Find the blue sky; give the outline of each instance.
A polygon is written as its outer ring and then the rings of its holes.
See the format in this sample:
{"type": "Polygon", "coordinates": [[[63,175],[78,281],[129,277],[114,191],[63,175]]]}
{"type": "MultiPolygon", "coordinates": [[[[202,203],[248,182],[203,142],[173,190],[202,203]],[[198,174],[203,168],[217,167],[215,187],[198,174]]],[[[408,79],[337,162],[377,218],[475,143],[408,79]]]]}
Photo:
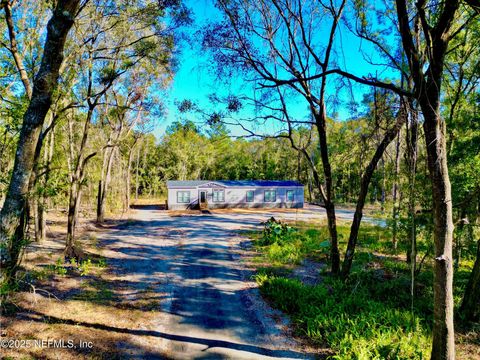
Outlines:
{"type": "MultiPolygon", "coordinates": [[[[226,94],[233,89],[227,88],[225,84],[217,82],[208,70],[208,65],[211,60],[201,51],[198,37],[192,36],[190,45],[182,44],[178,59],[178,68],[172,83],[166,93],[165,103],[166,113],[165,118],[161,119],[154,130],[155,137],[160,138],[164,133],[166,128],[173,122],[182,118],[197,119],[194,114],[187,115],[178,113],[175,102],[187,99],[194,101],[208,110],[209,104],[207,97],[210,93],[226,94]]],[[[339,64],[341,68],[360,76],[375,74],[378,68],[371,65],[364,59],[362,52],[376,61],[380,59],[377,53],[368,43],[362,42],[344,28],[337,35],[337,40],[341,45],[343,53],[343,63],[339,64]]],[[[354,84],[352,93],[345,89],[339,92],[332,83],[327,92],[331,98],[335,97],[343,99],[343,104],[333,109],[328,105],[332,103],[327,100],[327,108],[330,116],[336,116],[340,121],[356,116],[346,105],[353,95],[355,101],[360,102],[368,88],[354,84]]],[[[220,18],[220,13],[213,5],[213,1],[203,0],[187,0],[187,6],[193,11],[194,24],[186,30],[187,34],[192,35],[203,26],[209,22],[220,18]]],[[[306,106],[303,102],[288,104],[298,116],[304,113],[306,117],[308,113],[306,106]]],[[[232,135],[241,135],[242,131],[238,128],[229,127],[232,135]]]]}

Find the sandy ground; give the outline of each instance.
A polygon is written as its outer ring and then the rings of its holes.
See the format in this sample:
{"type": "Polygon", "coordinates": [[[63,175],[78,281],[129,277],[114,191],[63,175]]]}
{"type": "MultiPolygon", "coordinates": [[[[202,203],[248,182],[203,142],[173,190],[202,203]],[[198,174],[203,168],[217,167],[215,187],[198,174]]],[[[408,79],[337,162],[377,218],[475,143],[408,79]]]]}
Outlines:
{"type": "Polygon", "coordinates": [[[32,359],[259,359],[277,358],[290,359],[322,357],[329,350],[309,348],[296,342],[286,318],[263,301],[251,276],[254,269],[248,267],[248,240],[238,232],[258,227],[272,216],[291,221],[304,221],[321,220],[324,216],[320,208],[294,210],[214,211],[205,215],[198,212],[172,213],[148,205],[133,210],[124,220],[111,221],[99,228],[89,221],[83,223],[79,241],[92,259],[104,259],[108,266],[102,269],[94,268],[87,274],[80,274],[77,268],[64,264],[59,266],[66,269],[66,274],[52,269],[61,257],[64,241],[64,222],[55,220],[49,228],[51,238],[43,244],[34,244],[28,248],[24,264],[31,271],[39,272],[50,269],[45,276],[33,282],[34,287],[26,287],[17,294],[14,302],[15,312],[1,317],[1,339],[74,341],[74,348],[49,346],[0,349],[1,358],[32,359]],[[92,347],[80,347],[81,342],[91,343],[92,347]]]}
{"type": "Polygon", "coordinates": [[[131,358],[151,358],[156,355],[177,359],[227,358],[231,359],[312,358],[319,352],[299,346],[293,339],[287,322],[278,311],[274,311],[262,301],[255,284],[249,277],[253,274],[240,260],[245,239],[238,235],[238,230],[253,229],[271,216],[292,220],[307,220],[311,216],[320,216],[316,212],[276,211],[233,212],[222,211],[205,214],[184,213],[173,216],[164,211],[149,209],[137,209],[128,225],[107,233],[99,239],[108,250],[103,254],[111,259],[111,265],[119,280],[129,282],[134,290],[129,296],[136,297],[135,291],[140,292],[147,288],[156,294],[162,294],[161,310],[155,319],[144,325],[144,329],[131,335],[130,344],[140,344],[125,348],[131,358]],[[154,337],[142,338],[142,331],[154,337]],[[145,352],[146,348],[155,349],[155,353],[145,352]]]}
{"type": "MultiPolygon", "coordinates": [[[[82,274],[67,266],[67,274],[50,273],[47,277],[34,282],[36,288],[26,288],[18,293],[14,303],[15,313],[0,317],[0,340],[55,340],[74,341],[75,347],[31,347],[0,349],[1,359],[208,359],[300,359],[321,358],[332,353],[327,349],[313,349],[296,340],[287,319],[263,301],[251,276],[254,270],[247,259],[253,254],[240,231],[258,228],[262,222],[273,216],[278,219],[303,222],[325,221],[324,209],[317,207],[295,210],[218,210],[208,213],[163,211],[154,206],[145,205],[131,212],[128,219],[107,222],[106,227],[95,227],[93,223],[84,222],[79,241],[92,259],[104,259],[109,267],[82,274]],[[91,344],[91,347],[82,347],[80,342],[91,344]]],[[[43,244],[30,246],[24,263],[29,269],[37,271],[53,265],[62,254],[65,223],[57,222],[50,227],[51,238],[43,244]]],[[[294,270],[294,274],[309,283],[316,283],[315,273],[304,271],[315,267],[304,266],[294,270]]],[[[478,347],[466,344],[459,353],[459,358],[478,359],[478,347]]],[[[352,210],[337,210],[339,219],[352,220],[352,210]]],[[[367,216],[364,221],[377,222],[367,216]]]]}

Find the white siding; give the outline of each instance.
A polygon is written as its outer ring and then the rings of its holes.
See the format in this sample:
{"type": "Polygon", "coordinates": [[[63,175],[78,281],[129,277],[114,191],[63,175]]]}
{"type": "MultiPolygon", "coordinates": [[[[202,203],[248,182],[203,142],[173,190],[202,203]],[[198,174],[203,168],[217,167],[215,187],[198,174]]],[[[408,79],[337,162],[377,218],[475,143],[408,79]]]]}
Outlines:
{"type": "Polygon", "coordinates": [[[293,187],[232,187],[224,188],[225,194],[225,202],[213,202],[213,189],[223,189],[218,187],[201,188],[172,188],[168,189],[168,209],[184,209],[188,207],[194,207],[198,205],[199,191],[206,191],[208,207],[212,208],[219,207],[303,207],[304,201],[304,188],[299,186],[293,187]],[[190,204],[181,203],[177,203],[177,191],[190,191],[190,204]],[[264,202],[264,194],[265,190],[276,190],[276,202],[264,202]],[[246,202],[246,192],[254,190],[254,202],[246,202]],[[287,190],[294,190],[294,202],[287,202],[287,190]]]}
{"type": "Polygon", "coordinates": [[[168,189],[168,208],[171,209],[182,208],[186,208],[191,204],[193,205],[198,203],[198,189],[196,188],[170,188],[172,189],[168,189]],[[177,192],[179,191],[190,191],[190,202],[189,204],[183,203],[178,203],[177,200],[177,192]]]}

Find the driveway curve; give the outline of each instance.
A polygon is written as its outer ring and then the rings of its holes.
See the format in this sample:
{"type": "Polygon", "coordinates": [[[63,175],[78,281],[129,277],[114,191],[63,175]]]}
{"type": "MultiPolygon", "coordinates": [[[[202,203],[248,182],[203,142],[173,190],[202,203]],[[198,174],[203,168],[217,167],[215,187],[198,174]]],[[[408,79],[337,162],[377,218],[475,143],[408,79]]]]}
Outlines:
{"type": "Polygon", "coordinates": [[[269,211],[241,212],[222,212],[210,214],[182,216],[169,216],[168,212],[146,207],[135,210],[128,222],[104,234],[101,240],[108,252],[112,268],[119,280],[128,281],[133,289],[128,296],[134,297],[146,289],[155,293],[161,299],[159,316],[132,335],[132,342],[141,345],[145,335],[149,336],[149,347],[156,351],[145,351],[145,346],[130,346],[123,349],[131,358],[204,359],[295,359],[315,358],[314,354],[299,346],[289,335],[287,321],[279,312],[272,309],[262,300],[256,287],[251,278],[252,273],[241,264],[240,257],[245,239],[239,236],[238,231],[255,228],[270,217],[305,220],[323,217],[322,213],[315,210],[273,212],[269,211]]]}

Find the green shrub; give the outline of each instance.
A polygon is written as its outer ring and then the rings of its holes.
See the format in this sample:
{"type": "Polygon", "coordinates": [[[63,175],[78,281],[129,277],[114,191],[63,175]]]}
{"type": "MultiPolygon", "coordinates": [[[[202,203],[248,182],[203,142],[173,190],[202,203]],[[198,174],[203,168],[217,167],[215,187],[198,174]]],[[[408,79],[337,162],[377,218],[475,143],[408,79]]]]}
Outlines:
{"type": "Polygon", "coordinates": [[[82,276],[88,275],[91,271],[93,265],[91,259],[86,259],[78,264],[78,269],[80,273],[81,277],[82,276]]]}
{"type": "Polygon", "coordinates": [[[391,298],[378,300],[383,297],[383,290],[392,292],[390,288],[383,288],[376,294],[372,294],[371,278],[362,283],[354,282],[343,283],[335,279],[326,279],[323,284],[315,286],[304,285],[298,280],[279,277],[266,273],[256,275],[256,280],[259,284],[262,294],[272,302],[274,306],[292,316],[293,321],[297,324],[299,331],[318,344],[327,344],[336,351],[335,359],[422,359],[427,357],[430,343],[429,329],[428,325],[422,323],[418,317],[402,306],[396,307],[391,298]]]}
{"type": "Polygon", "coordinates": [[[264,223],[264,227],[261,239],[259,239],[259,244],[263,246],[269,245],[280,242],[284,241],[291,234],[296,231],[294,228],[278,220],[273,217],[272,216],[269,220],[264,223]]]}
{"type": "Polygon", "coordinates": [[[328,255],[330,251],[330,242],[328,238],[328,231],[326,235],[322,228],[318,229],[298,229],[276,220],[273,217],[265,223],[261,236],[252,235],[255,245],[261,250],[262,256],[271,263],[276,265],[299,264],[305,257],[324,257],[328,255]]]}
{"type": "Polygon", "coordinates": [[[49,272],[55,274],[63,276],[67,274],[67,269],[68,268],[64,267],[63,260],[62,258],[58,258],[55,264],[51,264],[46,267],[49,272]]]}

